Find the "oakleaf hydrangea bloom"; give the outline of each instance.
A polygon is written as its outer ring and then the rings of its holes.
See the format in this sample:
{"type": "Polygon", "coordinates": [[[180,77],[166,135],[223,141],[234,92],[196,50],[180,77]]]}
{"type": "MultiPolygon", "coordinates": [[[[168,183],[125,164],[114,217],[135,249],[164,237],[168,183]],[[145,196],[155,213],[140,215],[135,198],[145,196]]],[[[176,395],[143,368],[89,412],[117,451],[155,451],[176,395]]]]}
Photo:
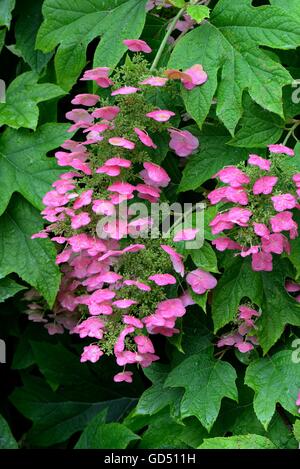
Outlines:
{"type": "Polygon", "coordinates": [[[261,313],[254,308],[247,305],[240,305],[238,309],[238,313],[235,322],[235,326],[231,332],[223,335],[217,342],[217,347],[233,346],[237,349],[242,353],[246,353],[254,349],[254,346],[258,345],[258,341],[255,334],[257,326],[254,324],[261,313]]]}
{"type": "Polygon", "coordinates": [[[215,238],[212,243],[218,251],[230,250],[237,251],[235,255],[252,256],[252,269],[256,271],[273,271],[273,255],[280,255],[284,253],[290,254],[290,240],[298,237],[298,226],[293,217],[293,210],[299,209],[298,199],[300,195],[300,175],[290,166],[285,165],[286,158],[291,158],[294,154],[293,150],[281,144],[269,145],[270,155],[269,159],[263,158],[258,155],[251,154],[246,164],[241,164],[237,166],[229,166],[222,169],[214,176],[220,183],[217,188],[211,191],[208,195],[210,203],[219,207],[219,212],[210,223],[212,234],[221,236],[215,238]],[[231,203],[231,208],[227,206],[223,208],[224,203],[231,203]]]}
{"type": "MultiPolygon", "coordinates": [[[[69,166],[69,171],[62,174],[42,200],[46,208],[41,212],[48,226],[34,237],[50,237],[57,247],[57,262],[62,273],[62,282],[53,310],[49,311],[39,296],[28,305],[28,317],[33,321],[43,323],[49,334],[61,334],[66,330],[82,339],[92,341],[82,349],[81,362],[97,362],[104,355],[113,355],[121,370],[114,378],[115,382],[132,382],[133,372],[124,369],[128,365],[149,366],[158,359],[152,338],[156,333],[168,337],[179,332],[176,321],[185,315],[187,307],[194,303],[188,292],[181,296],[182,291],[177,292],[184,282],[196,294],[202,294],[214,288],[218,282],[213,275],[200,269],[185,271],[183,255],[176,251],[176,244],[181,240],[192,240],[198,231],[192,228],[176,233],[174,240],[143,238],[141,233],[150,229],[153,223],[150,217],[135,218],[130,206],[131,201],[157,202],[171,180],[165,168],[151,160],[151,153],[157,149],[156,134],[163,132],[170,138],[170,148],[179,156],[188,156],[198,148],[199,141],[190,131],[173,128],[167,123],[176,113],[171,109],[157,109],[146,99],[149,86],[163,86],[172,79],[152,76],[139,54],[132,62],[136,68],[135,78],[131,67],[129,72],[125,65],[113,75],[106,66],[85,71],[82,80],[92,80],[101,88],[110,88],[107,100],[95,94],[79,94],[71,102],[78,107],[68,112],[66,116],[72,123],[69,131],[76,132],[75,138],[66,140],[55,155],[58,166],[69,166]],[[126,218],[122,212],[123,202],[126,204],[126,218]]],[[[186,71],[182,83],[188,90],[204,81],[204,72],[199,64],[186,71]]],[[[151,49],[143,40],[129,39],[123,42],[132,51],[150,53],[151,49]]],[[[231,215],[232,220],[246,224],[249,218],[248,210],[231,215]]]]}

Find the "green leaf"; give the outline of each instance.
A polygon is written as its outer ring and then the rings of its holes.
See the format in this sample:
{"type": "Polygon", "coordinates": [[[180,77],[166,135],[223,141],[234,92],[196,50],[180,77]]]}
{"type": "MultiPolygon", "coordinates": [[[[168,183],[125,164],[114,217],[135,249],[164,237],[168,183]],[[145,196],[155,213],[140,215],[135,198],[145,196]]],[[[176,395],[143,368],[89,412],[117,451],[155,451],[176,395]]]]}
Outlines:
{"type": "MultiPolygon", "coordinates": [[[[296,155],[292,158],[286,159],[284,162],[284,166],[289,169],[295,170],[296,171],[300,171],[300,142],[297,142],[294,148],[295,154],[296,155]]],[[[300,220],[298,216],[297,218],[298,212],[296,212],[296,217],[294,218],[298,219],[298,223],[300,223],[300,220]]]]}
{"type": "Polygon", "coordinates": [[[202,184],[213,176],[220,169],[227,165],[234,165],[248,158],[248,151],[243,149],[234,148],[227,145],[228,137],[216,135],[203,135],[201,138],[201,143],[200,152],[197,153],[189,158],[183,172],[181,181],[177,192],[182,192],[196,189],[202,184]]]}
{"type": "Polygon", "coordinates": [[[299,0],[285,0],[283,3],[282,0],[271,0],[270,2],[271,4],[284,10],[289,13],[292,11],[293,13],[294,11],[296,15],[300,16],[300,5],[298,1],[299,0]]]}
{"type": "Polygon", "coordinates": [[[74,449],[125,449],[131,441],[140,439],[140,437],[134,433],[124,425],[119,423],[109,423],[107,424],[99,422],[99,416],[96,416],[87,426],[81,436],[74,449]]]}
{"type": "Polygon", "coordinates": [[[2,104],[0,102],[0,126],[5,124],[17,129],[23,127],[31,129],[35,129],[38,122],[39,110],[37,104],[65,94],[63,90],[55,84],[47,83],[37,84],[38,76],[33,72],[25,72],[17,77],[8,87],[6,93],[6,102],[2,104]]]}
{"type": "Polygon", "coordinates": [[[131,412],[124,418],[123,423],[130,429],[134,432],[137,432],[145,427],[145,426],[150,425],[151,422],[156,421],[156,420],[161,413],[157,414],[153,416],[150,416],[146,414],[144,415],[139,415],[135,414],[135,409],[133,408],[131,412]]]}
{"type": "Polygon", "coordinates": [[[7,277],[0,280],[0,302],[4,301],[8,298],[12,297],[17,293],[22,290],[26,289],[24,286],[20,285],[16,282],[13,280],[7,277]]]}
{"type": "Polygon", "coordinates": [[[267,438],[263,436],[259,435],[251,434],[243,435],[225,437],[219,437],[204,439],[204,443],[199,446],[199,449],[276,449],[275,445],[267,438]]]}
{"type": "Polygon", "coordinates": [[[180,423],[165,413],[161,415],[159,414],[154,421],[149,425],[147,430],[143,433],[141,442],[139,445],[138,449],[166,449],[168,448],[172,449],[176,448],[181,449],[190,447],[185,443],[184,443],[182,439],[182,434],[185,428],[184,425],[180,423]]]}
{"type": "Polygon", "coordinates": [[[12,434],[8,425],[4,418],[0,415],[0,449],[18,449],[18,445],[12,434]]]}
{"type": "MultiPolygon", "coordinates": [[[[11,367],[12,369],[21,370],[25,369],[35,364],[35,361],[31,346],[28,340],[28,330],[32,329],[33,324],[29,324],[24,332],[23,331],[18,343],[15,348],[11,367]]],[[[42,327],[41,329],[40,327],[39,332],[44,332],[42,327]]]]}
{"type": "Polygon", "coordinates": [[[183,8],[185,5],[185,0],[170,0],[169,3],[170,3],[174,6],[178,8],[183,8]]]}
{"type": "MultiPolygon", "coordinates": [[[[6,33],[6,29],[2,28],[4,29],[0,29],[0,53],[4,45],[5,41],[6,33]]],[[[0,103],[2,102],[1,100],[2,96],[0,94],[0,103]]]]}
{"type": "MultiPolygon", "coordinates": [[[[180,412],[180,404],[183,394],[183,389],[171,388],[165,386],[165,382],[170,372],[169,366],[160,363],[156,363],[144,370],[145,375],[154,383],[142,394],[132,417],[137,418],[147,415],[156,415],[164,409],[169,408],[172,417],[178,419],[180,412]]],[[[173,355],[173,367],[184,361],[188,357],[192,355],[194,357],[200,353],[206,354],[209,358],[212,354],[213,348],[211,341],[213,337],[211,333],[206,326],[206,317],[200,313],[196,315],[192,312],[186,315],[183,321],[182,330],[182,341],[181,345],[184,353],[180,353],[177,349],[173,355]]]]}
{"type": "Polygon", "coordinates": [[[206,307],[208,295],[208,294],[207,290],[204,294],[200,294],[202,295],[195,293],[190,287],[188,290],[192,298],[198,306],[203,309],[203,310],[206,314],[206,307]]]}
{"type": "Polygon", "coordinates": [[[187,14],[194,20],[198,23],[201,23],[205,18],[209,18],[210,14],[210,10],[207,6],[201,5],[189,5],[187,8],[187,14]]]}
{"type": "Polygon", "coordinates": [[[41,51],[35,50],[35,41],[36,35],[42,21],[41,9],[43,1],[41,0],[26,0],[26,3],[18,4],[18,11],[19,15],[16,22],[15,31],[16,43],[15,45],[16,49],[24,60],[36,73],[40,73],[47,64],[51,58],[52,53],[45,54],[41,51]]]}
{"type": "Polygon", "coordinates": [[[211,227],[209,225],[210,223],[217,214],[218,212],[218,207],[212,205],[207,207],[204,211],[204,237],[206,240],[210,240],[210,241],[218,237],[220,235],[213,235],[211,231],[211,227]]]}
{"type": "Polygon", "coordinates": [[[215,359],[202,352],[186,359],[171,371],[165,383],[165,387],[183,387],[185,391],[181,404],[181,418],[196,416],[204,427],[209,431],[210,430],[218,415],[223,397],[227,397],[237,401],[237,389],[235,383],[236,377],[236,373],[234,369],[229,363],[215,359]]]}
{"type": "Polygon", "coordinates": [[[1,0],[0,5],[0,26],[5,26],[8,28],[10,27],[10,23],[12,18],[12,10],[14,9],[15,5],[15,0],[1,0]]]}
{"type": "Polygon", "coordinates": [[[94,67],[102,66],[115,67],[123,55],[126,49],[122,41],[127,38],[138,38],[143,30],[146,13],[145,6],[147,0],[76,0],[45,0],[42,11],[44,17],[44,21],[37,35],[36,47],[44,52],[50,52],[59,45],[55,60],[55,65],[58,84],[68,91],[76,81],[86,63],[86,50],[89,43],[101,35],[101,40],[95,52],[94,61],[94,67]]]}
{"type": "Polygon", "coordinates": [[[96,447],[92,444],[95,443],[95,434],[99,425],[105,424],[105,422],[107,415],[107,409],[105,409],[102,411],[94,417],[92,419],[87,425],[84,429],[84,430],[79,439],[75,447],[76,448],[80,449],[81,448],[83,449],[94,448],[96,447]]]}
{"type": "MultiPolygon", "coordinates": [[[[104,358],[96,365],[92,366],[88,363],[80,363],[80,354],[82,351],[82,344],[78,344],[76,353],[60,343],[54,344],[44,328],[35,329],[29,327],[22,337],[28,344],[32,352],[33,360],[37,365],[41,373],[52,388],[62,390],[65,400],[74,400],[89,401],[108,400],[121,397],[128,391],[130,396],[138,392],[138,380],[135,379],[134,385],[128,390],[126,385],[117,384],[112,381],[112,376],[117,370],[117,366],[110,359],[104,358]]],[[[25,344],[21,348],[25,349],[25,344]]],[[[18,342],[21,346],[22,341],[18,342]]],[[[21,353],[20,348],[17,352],[21,353]]]]}
{"type": "Polygon", "coordinates": [[[177,415],[179,404],[183,393],[178,389],[164,388],[164,384],[170,370],[168,366],[160,364],[153,364],[152,366],[144,370],[145,375],[153,382],[152,386],[145,390],[141,396],[135,410],[135,415],[151,415],[155,414],[166,407],[170,406],[172,414],[177,415]]]}
{"type": "MultiPolygon", "coordinates": [[[[61,385],[72,385],[79,380],[86,383],[93,378],[87,366],[83,366],[79,361],[79,357],[71,352],[60,344],[52,344],[34,341],[29,341],[34,355],[35,361],[41,372],[49,383],[57,383],[61,385]]],[[[95,380],[92,381],[96,384],[95,380]]]]}
{"type": "Polygon", "coordinates": [[[33,447],[48,447],[55,444],[66,441],[75,433],[82,430],[95,415],[107,410],[107,419],[108,421],[121,419],[133,400],[128,398],[123,398],[98,402],[82,402],[67,400],[61,395],[52,391],[50,387],[42,380],[38,378],[28,377],[24,381],[24,386],[16,388],[10,397],[11,402],[24,416],[33,421],[33,424],[26,436],[26,441],[33,447]]]}
{"type": "Polygon", "coordinates": [[[138,447],[140,449],[159,449],[176,448],[180,449],[187,448],[197,448],[203,440],[203,438],[208,436],[207,432],[197,419],[192,417],[184,420],[184,422],[182,422],[168,414],[168,408],[158,413],[153,416],[142,417],[142,416],[129,415],[125,420],[126,425],[130,426],[134,431],[138,431],[148,426],[147,430],[143,433],[141,442],[138,447]]]}
{"type": "Polygon", "coordinates": [[[142,32],[144,27],[146,15],[146,0],[129,0],[117,9],[111,12],[111,17],[106,18],[102,25],[102,38],[95,52],[94,59],[94,67],[107,66],[114,68],[122,57],[127,48],[124,49],[123,40],[131,37],[138,38],[142,32]],[[112,43],[115,44],[113,48],[111,47],[112,43]],[[118,27],[122,23],[122,28],[118,27]]]}
{"type": "Polygon", "coordinates": [[[245,377],[245,383],[255,391],[254,404],[254,410],[258,418],[261,422],[266,430],[276,409],[276,403],[280,404],[286,410],[293,415],[298,416],[296,403],[295,403],[300,387],[300,368],[298,363],[294,363],[292,359],[292,352],[289,350],[284,350],[272,356],[258,359],[250,364],[247,369],[245,377]]]}
{"type": "Polygon", "coordinates": [[[45,193],[50,190],[51,185],[63,171],[63,168],[57,166],[55,159],[46,157],[45,153],[58,147],[70,134],[67,133],[68,124],[59,124],[53,123],[40,126],[35,133],[23,129],[18,131],[11,129],[7,129],[0,135],[0,184],[1,188],[0,195],[0,214],[2,214],[8,204],[11,197],[14,192],[19,192],[34,206],[38,209],[42,209],[43,205],[41,200],[45,193]]]}
{"type": "Polygon", "coordinates": [[[195,249],[188,251],[195,265],[200,268],[209,272],[219,273],[217,262],[217,258],[215,252],[209,243],[206,240],[203,245],[200,249],[195,249]]]}
{"type": "Polygon", "coordinates": [[[75,384],[82,390],[88,386],[94,386],[97,390],[98,395],[104,396],[106,398],[116,397],[115,391],[110,387],[105,386],[103,382],[99,382],[98,378],[91,372],[87,364],[80,363],[79,356],[71,352],[61,344],[51,344],[44,342],[39,342],[34,340],[30,340],[30,345],[34,356],[35,362],[38,366],[41,372],[45,377],[48,383],[62,385],[66,388],[68,386],[73,389],[73,397],[75,384]]]}
{"type": "Polygon", "coordinates": [[[201,443],[202,443],[204,438],[209,436],[207,431],[200,423],[196,418],[192,417],[184,420],[184,426],[181,432],[181,437],[182,441],[190,447],[194,448],[198,448],[201,443]]]}
{"type": "Polygon", "coordinates": [[[222,327],[231,321],[236,318],[239,304],[244,297],[250,298],[253,302],[258,303],[260,302],[262,296],[261,287],[261,281],[259,273],[253,272],[249,260],[238,257],[233,260],[231,265],[226,269],[213,292],[212,313],[215,333],[222,327]]]}
{"type": "Polygon", "coordinates": [[[279,449],[285,448],[288,449],[297,449],[297,443],[289,428],[278,413],[275,413],[268,427],[268,431],[266,431],[261,423],[257,418],[254,411],[252,402],[253,398],[252,397],[251,403],[246,406],[241,407],[239,413],[232,429],[234,435],[253,433],[267,437],[279,449]]]}
{"type": "Polygon", "coordinates": [[[279,140],[283,132],[284,122],[280,117],[263,109],[259,106],[249,99],[246,99],[244,105],[245,109],[242,117],[239,123],[240,128],[236,133],[234,138],[228,142],[231,145],[238,147],[246,147],[250,148],[261,147],[266,147],[268,144],[275,143],[279,140]]]}
{"type": "Polygon", "coordinates": [[[217,114],[232,135],[243,111],[242,100],[244,90],[247,90],[253,100],[262,107],[283,117],[282,98],[282,87],[292,82],[292,78],[286,69],[271,57],[261,46],[265,46],[272,49],[289,49],[296,48],[299,43],[300,18],[296,10],[292,9],[285,13],[283,22],[282,10],[274,6],[265,5],[258,8],[252,6],[251,0],[242,0],[236,3],[229,0],[220,0],[211,14],[210,23],[206,23],[186,34],[175,47],[168,65],[172,68],[187,68],[196,63],[200,63],[208,74],[208,81],[202,86],[195,87],[191,92],[184,89],[183,96],[187,110],[201,127],[209,111],[215,92],[217,99],[217,114]]]}
{"type": "Polygon", "coordinates": [[[222,404],[221,411],[210,435],[212,437],[228,436],[230,435],[237,436],[251,434],[260,435],[267,438],[279,449],[297,449],[297,443],[291,432],[291,428],[278,412],[275,413],[270,423],[267,432],[256,416],[253,407],[254,392],[242,382],[244,378],[243,373],[238,377],[237,387],[238,385],[239,399],[238,404],[230,400],[225,400],[222,404]]]}
{"type": "Polygon", "coordinates": [[[95,438],[95,433],[97,433],[97,428],[105,423],[107,415],[107,409],[104,409],[96,415],[92,419],[85,428],[76,444],[75,449],[96,449],[95,442],[98,440],[95,438]]]}
{"type": "Polygon", "coordinates": [[[299,69],[290,68],[289,70],[292,75],[295,79],[292,86],[286,86],[283,90],[283,105],[284,109],[285,121],[287,122],[297,116],[300,112],[300,107],[299,90],[300,92],[299,84],[299,80],[297,79],[299,71],[299,69]]]}
{"type": "Polygon", "coordinates": [[[5,276],[13,272],[17,273],[20,277],[38,290],[46,299],[51,308],[53,304],[60,284],[60,273],[58,268],[55,264],[56,251],[51,241],[44,239],[31,240],[31,235],[39,231],[43,225],[39,212],[34,209],[29,203],[19,196],[14,196],[11,201],[5,213],[0,218],[0,278],[5,276]]]}
{"type": "Polygon", "coordinates": [[[298,442],[300,442],[300,420],[298,419],[297,419],[293,427],[294,435],[298,442]]]}
{"type": "Polygon", "coordinates": [[[168,342],[177,349],[180,353],[184,353],[184,351],[182,347],[183,334],[182,327],[182,320],[180,317],[177,322],[177,327],[179,328],[180,332],[168,338],[168,342]]]}
{"type": "Polygon", "coordinates": [[[177,350],[173,352],[173,357],[172,364],[179,364],[189,356],[204,352],[209,357],[212,355],[214,347],[212,343],[213,336],[207,323],[207,318],[205,314],[198,310],[196,313],[192,310],[184,316],[182,328],[183,333],[182,336],[182,348],[185,353],[181,353],[177,350]]]}

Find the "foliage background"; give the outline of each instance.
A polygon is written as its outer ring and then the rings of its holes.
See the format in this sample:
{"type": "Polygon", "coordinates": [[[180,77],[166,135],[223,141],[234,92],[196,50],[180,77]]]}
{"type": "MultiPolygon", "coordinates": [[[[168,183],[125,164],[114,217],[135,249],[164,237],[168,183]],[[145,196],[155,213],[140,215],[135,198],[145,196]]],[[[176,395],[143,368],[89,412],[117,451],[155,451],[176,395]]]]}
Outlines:
{"type": "MultiPolygon", "coordinates": [[[[146,0],[0,0],[1,79],[7,84],[6,103],[0,105],[0,308],[1,336],[7,343],[7,364],[1,364],[0,447],[125,448],[219,448],[245,447],[256,448],[297,448],[300,430],[295,401],[300,385],[300,364],[291,362],[292,342],[299,335],[300,307],[285,291],[283,286],[286,276],[296,278],[300,275],[299,240],[294,241],[291,257],[279,261],[273,273],[254,273],[245,260],[239,259],[230,262],[228,257],[215,254],[208,243],[212,238],[208,231],[205,247],[193,259],[198,266],[220,274],[219,284],[207,304],[207,314],[202,300],[190,310],[182,325],[183,332],[176,341],[158,339],[157,344],[162,360],[143,372],[137,372],[133,385],[114,384],[112,380],[112,363],[108,358],[94,365],[79,364],[79,354],[82,344],[67,335],[50,337],[40,325],[29,324],[23,311],[22,292],[30,285],[38,289],[52,306],[61,277],[55,263],[55,250],[48,240],[30,240],[30,236],[42,227],[41,200],[60,171],[52,157],[53,152],[68,136],[64,115],[70,108],[71,95],[92,91],[92,85],[76,81],[86,66],[114,66],[126,59],[122,39],[142,37],[154,50],[152,61],[164,35],[169,19],[177,13],[176,7],[162,12],[159,17],[145,11],[146,0]],[[230,350],[222,360],[214,356],[215,334],[232,319],[240,300],[246,296],[260,305],[264,312],[258,333],[263,352],[246,356],[230,350]]],[[[201,147],[189,160],[182,172],[172,154],[163,153],[164,166],[172,176],[171,198],[183,201],[197,201],[210,186],[210,177],[225,165],[238,163],[257,150],[263,156],[267,144],[282,141],[290,127],[300,115],[300,104],[292,101],[291,96],[299,97],[292,83],[299,75],[300,5],[298,0],[251,1],[247,0],[212,0],[210,20],[193,29],[166,49],[158,66],[185,68],[201,62],[210,78],[204,86],[182,94],[175,105],[176,111],[185,109],[194,118],[193,132],[199,136],[201,147]]],[[[294,163],[300,171],[300,146],[290,133],[287,141],[297,151],[294,163]]],[[[214,215],[213,209],[208,209],[206,222],[214,215]]],[[[176,0],[174,4],[181,6],[183,2],[176,0]]]]}

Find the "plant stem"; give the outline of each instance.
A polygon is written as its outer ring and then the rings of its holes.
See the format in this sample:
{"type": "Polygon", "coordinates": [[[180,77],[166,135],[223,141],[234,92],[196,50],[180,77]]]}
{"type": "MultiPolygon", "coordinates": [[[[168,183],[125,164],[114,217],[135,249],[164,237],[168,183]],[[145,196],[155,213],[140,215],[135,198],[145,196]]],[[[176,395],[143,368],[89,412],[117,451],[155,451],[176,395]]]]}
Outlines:
{"type": "Polygon", "coordinates": [[[151,67],[149,71],[153,71],[156,67],[160,59],[168,40],[178,20],[185,10],[185,8],[182,8],[173,19],[169,26],[168,26],[166,34],[163,39],[158,50],[151,67]]]}
{"type": "MultiPolygon", "coordinates": [[[[291,136],[292,135],[294,135],[294,132],[296,128],[300,125],[300,121],[296,121],[296,122],[289,130],[289,131],[286,136],[283,142],[283,146],[284,144],[285,146],[291,136]]],[[[295,139],[297,140],[296,137],[295,139]]]]}

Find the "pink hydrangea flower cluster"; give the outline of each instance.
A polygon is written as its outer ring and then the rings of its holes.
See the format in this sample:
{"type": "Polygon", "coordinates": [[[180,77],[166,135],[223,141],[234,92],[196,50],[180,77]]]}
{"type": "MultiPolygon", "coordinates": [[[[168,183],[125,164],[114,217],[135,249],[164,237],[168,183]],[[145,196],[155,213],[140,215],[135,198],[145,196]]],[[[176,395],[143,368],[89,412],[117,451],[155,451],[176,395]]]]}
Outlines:
{"type": "Polygon", "coordinates": [[[233,346],[243,353],[253,350],[255,345],[258,345],[258,341],[255,335],[255,330],[256,328],[255,323],[256,319],[260,316],[260,312],[252,308],[247,305],[241,305],[238,309],[237,325],[233,331],[228,334],[224,334],[217,343],[217,347],[233,346]]]}
{"type": "Polygon", "coordinates": [[[290,246],[289,239],[295,239],[298,235],[298,226],[294,219],[292,210],[300,208],[298,201],[300,194],[300,174],[284,165],[286,159],[294,156],[294,150],[279,144],[269,146],[270,158],[266,159],[254,154],[250,155],[245,167],[227,166],[212,177],[219,180],[222,184],[208,194],[208,199],[212,205],[219,204],[220,211],[210,223],[212,234],[217,235],[222,233],[222,237],[217,237],[211,242],[218,251],[232,250],[239,251],[239,255],[243,257],[252,256],[252,267],[254,271],[272,271],[273,266],[272,259],[274,254],[290,253],[290,246]],[[231,208],[222,210],[222,205],[232,203],[231,208]]]}
{"type": "MultiPolygon", "coordinates": [[[[51,312],[47,310],[47,306],[45,301],[39,293],[35,289],[31,289],[24,293],[24,299],[28,305],[24,312],[28,315],[29,320],[36,323],[43,323],[48,332],[49,335],[63,334],[65,330],[72,330],[75,326],[80,317],[80,315],[76,312],[63,307],[57,300],[51,312]]],[[[63,277],[60,292],[63,292],[65,287],[66,279],[63,277]]]]}
{"type": "MultiPolygon", "coordinates": [[[[84,106],[69,111],[66,116],[72,123],[70,131],[80,131],[79,140],[69,139],[62,144],[62,149],[55,154],[59,166],[68,166],[70,170],[62,173],[49,192],[43,197],[45,208],[42,212],[44,219],[50,224],[32,238],[49,237],[57,246],[58,252],[56,260],[63,274],[61,286],[53,311],[45,311],[45,304],[38,298],[28,306],[29,319],[44,323],[50,334],[60,334],[66,330],[82,339],[93,339],[92,343],[84,347],[80,362],[96,362],[104,355],[114,354],[117,363],[123,370],[114,377],[115,382],[132,382],[132,372],[124,369],[125,365],[137,364],[146,367],[158,359],[150,335],[159,334],[169,337],[178,332],[175,321],[186,313],[186,309],[193,301],[187,292],[181,297],[169,298],[168,286],[177,284],[177,276],[185,277],[184,257],[175,250],[175,243],[184,239],[194,239],[197,230],[183,230],[168,244],[157,243],[151,248],[152,240],[143,241],[142,232],[152,227],[152,220],[148,217],[135,218],[130,209],[130,204],[126,205],[126,217],[122,215],[121,204],[133,200],[144,200],[151,203],[159,201],[162,190],[170,183],[170,178],[163,168],[149,159],[148,148],[156,149],[156,145],[146,130],[147,125],[157,128],[174,116],[174,111],[155,109],[145,113],[141,118],[141,126],[129,126],[123,136],[117,130],[124,127],[129,106],[132,106],[132,120],[136,122],[134,114],[136,108],[139,113],[141,105],[150,106],[141,101],[142,92],[137,86],[115,86],[106,66],[84,72],[83,80],[92,80],[102,88],[116,87],[111,93],[111,103],[103,102],[97,94],[79,94],[72,100],[73,104],[84,106]],[[135,109],[135,99],[132,95],[140,94],[135,109]],[[98,230],[99,220],[102,228],[100,236],[98,230]],[[148,310],[151,302],[154,310],[148,310]]],[[[197,148],[198,140],[189,132],[171,128],[171,148],[181,156],[186,156],[197,148]]],[[[195,293],[202,294],[216,286],[217,280],[208,272],[197,269],[186,274],[186,283],[195,293]]],[[[123,42],[133,50],[144,50],[145,44],[141,41],[128,40],[123,42]]]]}

